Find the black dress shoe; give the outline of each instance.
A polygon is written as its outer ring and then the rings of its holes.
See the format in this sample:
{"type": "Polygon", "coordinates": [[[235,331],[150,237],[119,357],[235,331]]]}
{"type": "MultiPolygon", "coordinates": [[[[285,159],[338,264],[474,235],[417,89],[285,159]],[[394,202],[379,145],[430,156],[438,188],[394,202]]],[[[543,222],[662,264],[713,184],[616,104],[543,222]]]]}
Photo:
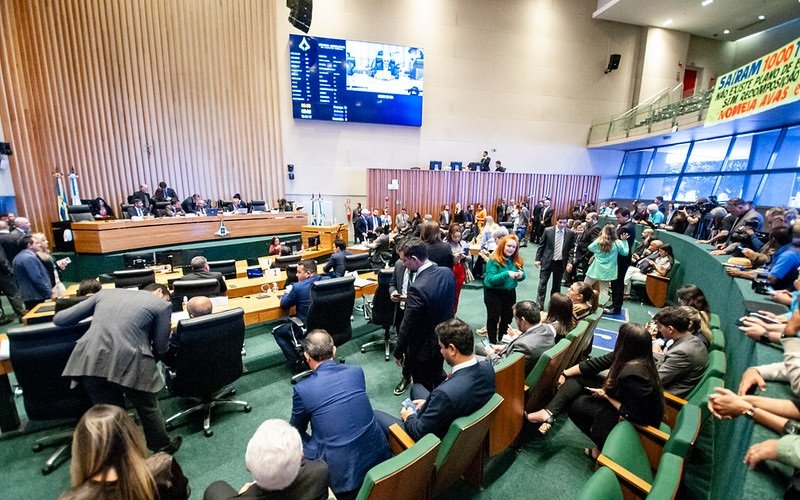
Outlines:
{"type": "Polygon", "coordinates": [[[403,394],[411,385],[411,379],[403,377],[397,385],[393,391],[394,395],[399,396],[403,394]]]}
{"type": "Polygon", "coordinates": [[[621,314],[621,310],[619,309],[615,309],[612,305],[608,307],[603,308],[604,314],[611,315],[617,315],[621,314]]]}
{"type": "Polygon", "coordinates": [[[177,436],[171,440],[169,444],[158,451],[166,453],[170,455],[174,455],[178,451],[181,446],[182,442],[182,436],[177,436]]]}

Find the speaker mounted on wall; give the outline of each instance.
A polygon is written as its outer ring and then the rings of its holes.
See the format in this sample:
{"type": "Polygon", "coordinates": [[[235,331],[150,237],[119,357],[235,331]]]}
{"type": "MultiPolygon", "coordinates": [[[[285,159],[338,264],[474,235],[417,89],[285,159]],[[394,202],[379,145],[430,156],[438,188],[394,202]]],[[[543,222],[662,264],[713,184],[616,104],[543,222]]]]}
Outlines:
{"type": "Polygon", "coordinates": [[[295,168],[293,164],[287,164],[288,177],[290,181],[295,179],[295,175],[294,170],[295,168]]]}
{"type": "Polygon", "coordinates": [[[288,19],[291,25],[307,34],[311,26],[312,18],[313,0],[287,0],[286,4],[290,11],[288,19]]]}
{"type": "Polygon", "coordinates": [[[618,69],[620,64],[621,56],[620,54],[611,54],[609,60],[608,65],[604,73],[607,74],[614,70],[618,69]]]}
{"type": "Polygon", "coordinates": [[[12,152],[10,143],[0,142],[0,155],[11,156],[12,152]]]}

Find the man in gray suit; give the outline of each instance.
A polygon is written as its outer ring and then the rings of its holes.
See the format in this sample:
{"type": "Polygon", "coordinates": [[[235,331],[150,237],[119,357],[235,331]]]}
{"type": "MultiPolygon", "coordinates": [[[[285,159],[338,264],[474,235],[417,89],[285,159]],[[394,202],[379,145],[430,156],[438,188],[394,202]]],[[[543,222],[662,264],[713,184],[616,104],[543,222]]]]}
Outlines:
{"type": "Polygon", "coordinates": [[[562,279],[564,272],[571,273],[574,253],[576,235],[573,231],[567,228],[567,215],[559,215],[555,227],[549,227],[544,231],[541,242],[537,250],[535,261],[535,266],[540,269],[539,283],[537,297],[540,307],[544,309],[546,288],[552,274],[553,279],[550,294],[560,292],[562,279]]]}
{"type": "Polygon", "coordinates": [[[700,336],[695,336],[690,330],[690,319],[686,312],[678,307],[667,307],[658,312],[653,318],[659,333],[667,343],[663,349],[657,343],[653,344],[654,356],[662,388],[666,391],[680,397],[685,398],[697,384],[705,371],[708,361],[708,351],[700,336]]]}
{"type": "Polygon", "coordinates": [[[202,256],[195,256],[190,263],[192,272],[181,277],[178,281],[186,281],[212,279],[216,279],[219,284],[219,292],[222,296],[227,292],[227,286],[225,280],[221,273],[211,271],[208,262],[206,258],[202,256]]]}
{"type": "Polygon", "coordinates": [[[173,453],[180,447],[181,438],[169,439],[156,395],[165,386],[156,364],[167,352],[170,330],[171,311],[170,294],[165,286],[154,283],[145,287],[144,291],[121,289],[102,290],[80,303],[55,315],[52,322],[59,326],[68,326],[76,324],[83,319],[93,316],[89,330],[77,343],[63,372],[63,376],[78,378],[95,404],[111,404],[123,407],[125,396],[134,405],[141,421],[148,447],[152,450],[173,453]]]}
{"type": "MultiPolygon", "coordinates": [[[[550,324],[541,323],[541,314],[540,309],[533,301],[525,300],[516,303],[513,307],[513,315],[519,329],[513,332],[516,336],[507,344],[490,345],[496,355],[492,361],[503,359],[516,352],[522,353],[525,359],[525,375],[529,374],[544,351],[552,347],[555,343],[555,328],[550,324]]],[[[487,352],[485,347],[484,354],[492,354],[487,352]]],[[[513,329],[509,328],[510,334],[513,329]]]]}

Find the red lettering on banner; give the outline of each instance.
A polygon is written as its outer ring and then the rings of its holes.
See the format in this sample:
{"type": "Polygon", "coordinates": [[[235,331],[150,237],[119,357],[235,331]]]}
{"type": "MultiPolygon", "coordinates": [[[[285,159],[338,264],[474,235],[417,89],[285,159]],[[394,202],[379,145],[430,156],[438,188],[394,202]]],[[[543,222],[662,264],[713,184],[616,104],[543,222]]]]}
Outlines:
{"type": "Polygon", "coordinates": [[[744,102],[728,107],[724,109],[719,112],[718,120],[729,119],[738,115],[752,111],[757,107],[758,101],[757,99],[752,99],[752,100],[744,102]]]}
{"type": "Polygon", "coordinates": [[[764,62],[764,71],[768,71],[774,67],[778,66],[785,63],[792,57],[794,50],[794,42],[788,46],[773,53],[767,56],[764,62]]]}
{"type": "Polygon", "coordinates": [[[789,86],[779,89],[774,92],[767,94],[763,96],[759,107],[765,107],[778,102],[786,98],[788,95],[789,86]]]}
{"type": "Polygon", "coordinates": [[[799,95],[800,93],[800,84],[797,84],[794,89],[794,95],[799,95]]]}

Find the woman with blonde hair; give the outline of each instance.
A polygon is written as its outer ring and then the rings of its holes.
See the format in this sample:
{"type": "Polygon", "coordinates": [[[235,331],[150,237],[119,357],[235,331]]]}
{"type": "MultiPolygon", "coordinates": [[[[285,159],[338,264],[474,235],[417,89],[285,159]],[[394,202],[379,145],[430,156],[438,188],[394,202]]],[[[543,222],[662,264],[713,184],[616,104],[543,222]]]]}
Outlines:
{"type": "Polygon", "coordinates": [[[590,264],[584,282],[591,286],[598,282],[601,284],[601,294],[607,294],[609,283],[617,278],[617,259],[618,255],[626,256],[630,253],[627,243],[624,239],[617,239],[614,229],[614,226],[609,224],[603,227],[598,238],[589,245],[588,250],[594,254],[590,260],[590,264]]]}
{"type": "Polygon", "coordinates": [[[186,478],[177,462],[168,454],[160,452],[146,458],[147,450],[142,432],[122,408],[111,405],[95,405],[84,414],[74,431],[72,444],[71,481],[72,489],[61,496],[61,500],[97,499],[141,500],[145,499],[172,500],[183,500],[188,498],[191,491],[186,478]]]}
{"type": "Polygon", "coordinates": [[[516,290],[517,284],[525,279],[525,273],[523,267],[523,260],[519,253],[519,241],[515,234],[502,237],[487,263],[484,278],[484,300],[487,310],[487,332],[490,343],[495,344],[507,331],[513,315],[512,307],[516,302],[516,290]]]}

